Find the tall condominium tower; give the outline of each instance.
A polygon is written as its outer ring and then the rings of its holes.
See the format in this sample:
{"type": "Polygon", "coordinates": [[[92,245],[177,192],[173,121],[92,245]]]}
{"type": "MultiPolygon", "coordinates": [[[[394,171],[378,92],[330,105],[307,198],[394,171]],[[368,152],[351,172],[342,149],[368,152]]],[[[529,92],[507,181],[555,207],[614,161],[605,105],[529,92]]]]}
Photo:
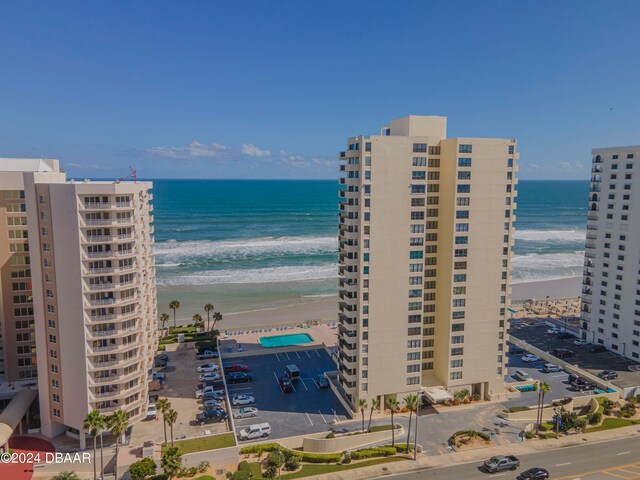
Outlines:
{"type": "Polygon", "coordinates": [[[582,338],[634,360],[640,359],[640,227],[640,182],[637,177],[640,164],[640,146],[629,146],[598,149],[593,150],[592,168],[582,296],[581,329],[582,338]]]}
{"type": "MultiPolygon", "coordinates": [[[[55,436],[71,428],[81,431],[84,418],[91,409],[98,409],[107,416],[117,410],[127,411],[131,424],[145,417],[149,375],[157,342],[155,273],[152,248],[153,240],[150,183],[66,181],[64,173],[29,171],[23,174],[24,190],[17,196],[23,196],[27,220],[32,303],[32,321],[35,325],[35,345],[42,434],[55,436]]],[[[81,446],[85,437],[80,433],[81,446]]]]}
{"type": "Polygon", "coordinates": [[[340,179],[339,252],[339,380],[348,401],[355,407],[361,398],[386,401],[386,397],[417,391],[424,387],[443,387],[451,391],[466,389],[485,397],[501,395],[504,391],[505,312],[509,296],[509,275],[516,191],[517,152],[515,139],[446,138],[446,117],[426,116],[408,116],[393,121],[376,136],[359,136],[348,139],[348,150],[340,154],[345,177],[340,179]]]}

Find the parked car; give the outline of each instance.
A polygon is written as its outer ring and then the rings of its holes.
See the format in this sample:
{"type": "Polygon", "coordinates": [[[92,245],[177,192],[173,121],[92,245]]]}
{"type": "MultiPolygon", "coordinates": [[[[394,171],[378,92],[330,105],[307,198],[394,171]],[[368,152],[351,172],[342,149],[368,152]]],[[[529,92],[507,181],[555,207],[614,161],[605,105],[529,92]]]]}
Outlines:
{"type": "Polygon", "coordinates": [[[201,351],[197,352],[196,357],[198,360],[219,358],[217,357],[219,357],[218,351],[206,349],[201,351]]]}
{"type": "Polygon", "coordinates": [[[315,380],[316,384],[319,388],[329,388],[329,383],[325,376],[323,375],[318,375],[315,380]]]}
{"type": "Polygon", "coordinates": [[[154,367],[166,367],[168,360],[162,359],[157,359],[157,357],[154,361],[154,367]]]}
{"type": "Polygon", "coordinates": [[[253,396],[247,395],[238,395],[234,397],[233,397],[231,402],[234,406],[245,405],[250,405],[254,403],[255,403],[255,399],[253,396]]]}
{"type": "Polygon", "coordinates": [[[256,417],[258,413],[258,409],[255,407],[243,407],[236,411],[233,415],[236,419],[252,417],[256,417]]]}
{"type": "Polygon", "coordinates": [[[520,466],[520,462],[518,458],[512,455],[507,456],[499,455],[500,456],[495,456],[488,460],[484,462],[484,468],[490,473],[495,473],[507,470],[515,470],[520,466]]]}
{"type": "Polygon", "coordinates": [[[509,353],[513,355],[520,355],[525,353],[524,349],[523,349],[520,347],[513,345],[512,344],[509,348],[509,353]]]}
{"type": "Polygon", "coordinates": [[[527,354],[522,356],[522,361],[525,362],[530,363],[540,361],[540,359],[538,356],[531,354],[527,354]]]}
{"type": "Polygon", "coordinates": [[[204,410],[206,410],[214,408],[223,408],[224,406],[223,399],[217,399],[213,398],[211,399],[207,399],[203,401],[203,406],[204,410]]]}
{"type": "Polygon", "coordinates": [[[555,327],[551,327],[553,328],[549,328],[546,332],[548,334],[557,334],[562,333],[563,330],[559,328],[555,327]]]}
{"type": "Polygon", "coordinates": [[[245,373],[249,371],[249,367],[245,364],[235,363],[236,364],[226,365],[224,368],[224,372],[225,374],[232,373],[245,372],[245,373]]]}
{"type": "Polygon", "coordinates": [[[567,339],[576,338],[574,337],[576,336],[571,333],[567,332],[564,332],[560,333],[556,336],[560,339],[567,339]]]}
{"type": "Polygon", "coordinates": [[[589,346],[589,351],[593,353],[599,353],[606,352],[607,350],[605,346],[601,344],[593,344],[589,346]]]}
{"type": "Polygon", "coordinates": [[[573,341],[573,345],[578,346],[585,346],[589,345],[589,342],[587,340],[581,339],[577,339],[573,341]]]}
{"type": "Polygon", "coordinates": [[[599,373],[598,372],[598,377],[607,380],[617,379],[619,374],[615,371],[610,370],[606,370],[599,373]]]}
{"type": "Polygon", "coordinates": [[[575,357],[575,353],[571,350],[561,348],[557,348],[552,351],[552,354],[558,358],[563,359],[571,358],[575,357]]]}
{"type": "Polygon", "coordinates": [[[583,379],[579,379],[571,384],[573,388],[577,391],[585,391],[594,390],[598,387],[597,386],[596,384],[590,381],[583,379]]]}
{"type": "Polygon", "coordinates": [[[195,394],[196,399],[200,398],[207,394],[222,395],[224,395],[224,390],[217,390],[212,386],[207,386],[203,389],[197,390],[195,394]]]}
{"type": "Polygon", "coordinates": [[[271,426],[267,423],[263,423],[261,424],[251,425],[243,429],[239,432],[238,436],[240,440],[247,440],[270,436],[271,432],[271,426]]]}
{"type": "Polygon", "coordinates": [[[546,373],[550,373],[559,372],[563,370],[560,366],[550,363],[548,363],[543,365],[543,371],[546,373]]]}
{"type": "Polygon", "coordinates": [[[236,383],[250,382],[253,381],[253,377],[249,374],[244,372],[237,372],[235,373],[231,373],[227,375],[227,383],[233,384],[236,383]]]}
{"type": "Polygon", "coordinates": [[[221,379],[220,375],[216,373],[208,372],[210,373],[203,373],[199,375],[199,379],[200,381],[213,380],[213,381],[221,379]]]}
{"type": "Polygon", "coordinates": [[[533,380],[533,379],[530,374],[522,370],[517,370],[514,372],[514,376],[518,379],[522,381],[529,381],[533,380]]]}
{"type": "Polygon", "coordinates": [[[197,389],[202,389],[207,386],[212,386],[216,389],[223,390],[225,389],[224,383],[221,378],[216,380],[205,380],[197,385],[197,389]]]}
{"type": "Polygon", "coordinates": [[[152,376],[152,380],[159,381],[164,381],[166,378],[166,373],[164,372],[154,372],[152,376]]]}
{"type": "Polygon", "coordinates": [[[583,380],[582,379],[578,374],[572,373],[568,375],[568,379],[569,383],[573,383],[579,381],[583,380]]]}
{"type": "Polygon", "coordinates": [[[545,469],[539,467],[535,467],[527,470],[521,473],[517,478],[519,480],[528,480],[549,479],[549,472],[545,469]]]}
{"type": "Polygon", "coordinates": [[[220,401],[224,400],[224,391],[222,390],[215,390],[211,392],[206,392],[202,397],[203,401],[211,399],[220,400],[220,401]]]}
{"type": "Polygon", "coordinates": [[[214,372],[218,370],[219,368],[217,364],[211,363],[208,363],[200,365],[197,368],[197,372],[199,373],[214,372]]]}
{"type": "Polygon", "coordinates": [[[228,416],[224,410],[220,409],[214,409],[210,410],[207,410],[204,412],[196,414],[196,422],[201,425],[205,425],[207,423],[213,423],[222,422],[226,420],[228,416]]]}
{"type": "Polygon", "coordinates": [[[278,378],[279,385],[283,393],[290,393],[294,391],[294,388],[289,378],[285,376],[278,378]]]}
{"type": "Polygon", "coordinates": [[[168,362],[169,358],[167,354],[165,353],[160,353],[155,356],[155,360],[158,360],[168,362]]]}
{"type": "Polygon", "coordinates": [[[147,413],[146,418],[149,420],[156,419],[157,417],[157,408],[155,404],[149,404],[147,407],[147,413]]]}

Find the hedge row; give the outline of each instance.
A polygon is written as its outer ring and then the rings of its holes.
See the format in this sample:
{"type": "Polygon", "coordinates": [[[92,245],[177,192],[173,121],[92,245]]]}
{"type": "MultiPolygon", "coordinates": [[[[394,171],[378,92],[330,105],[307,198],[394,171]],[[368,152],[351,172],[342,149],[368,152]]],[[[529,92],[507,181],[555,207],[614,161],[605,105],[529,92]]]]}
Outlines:
{"type": "Polygon", "coordinates": [[[351,454],[351,458],[354,460],[360,460],[369,458],[380,457],[384,457],[394,455],[398,452],[396,447],[376,447],[354,451],[351,454]]]}
{"type": "Polygon", "coordinates": [[[277,450],[278,444],[274,442],[270,443],[255,445],[243,447],[240,450],[240,454],[260,454],[277,450]]]}

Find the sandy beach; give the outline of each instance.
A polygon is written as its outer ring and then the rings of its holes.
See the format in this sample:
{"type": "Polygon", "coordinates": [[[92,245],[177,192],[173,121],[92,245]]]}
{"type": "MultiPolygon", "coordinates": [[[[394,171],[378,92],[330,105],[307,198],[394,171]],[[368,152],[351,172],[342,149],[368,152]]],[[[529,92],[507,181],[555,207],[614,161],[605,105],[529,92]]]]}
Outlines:
{"type": "MultiPolygon", "coordinates": [[[[197,289],[166,287],[159,287],[158,292],[159,312],[169,312],[172,324],[172,313],[167,307],[170,300],[179,300],[182,304],[176,315],[178,324],[189,324],[194,313],[199,313],[206,319],[203,305],[211,301],[223,315],[223,320],[218,326],[219,330],[296,324],[315,321],[324,322],[337,321],[337,296],[316,298],[310,297],[293,297],[260,305],[256,302],[248,302],[243,310],[242,299],[215,298],[213,294],[201,286],[197,289]]],[[[512,304],[517,305],[528,299],[540,300],[562,298],[574,298],[580,296],[581,277],[512,284],[512,304]]]]}

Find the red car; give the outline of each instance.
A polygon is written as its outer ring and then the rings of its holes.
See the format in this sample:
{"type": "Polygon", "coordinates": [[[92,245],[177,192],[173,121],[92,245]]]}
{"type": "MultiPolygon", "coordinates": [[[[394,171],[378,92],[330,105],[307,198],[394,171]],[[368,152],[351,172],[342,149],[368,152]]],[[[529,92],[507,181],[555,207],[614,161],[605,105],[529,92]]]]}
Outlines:
{"type": "Polygon", "coordinates": [[[293,386],[289,378],[285,376],[284,377],[280,377],[278,380],[280,387],[284,394],[285,393],[290,393],[294,391],[293,386]]]}
{"type": "Polygon", "coordinates": [[[225,374],[232,373],[238,373],[242,372],[245,373],[249,371],[249,367],[247,365],[243,364],[233,364],[224,367],[224,372],[225,374]]]}

